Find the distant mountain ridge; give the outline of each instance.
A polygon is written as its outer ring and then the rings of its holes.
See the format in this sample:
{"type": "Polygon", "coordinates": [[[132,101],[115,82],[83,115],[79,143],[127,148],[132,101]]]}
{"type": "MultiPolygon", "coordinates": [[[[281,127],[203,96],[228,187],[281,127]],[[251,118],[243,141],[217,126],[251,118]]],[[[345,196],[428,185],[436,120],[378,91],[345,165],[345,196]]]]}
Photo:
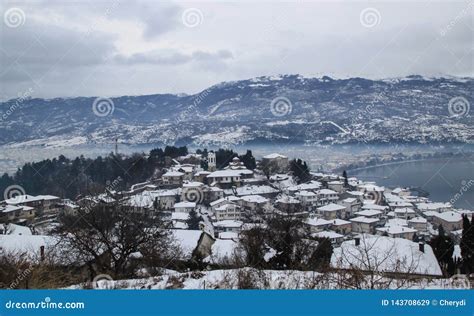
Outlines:
{"type": "Polygon", "coordinates": [[[70,98],[11,100],[0,104],[0,144],[67,145],[90,143],[110,143],[117,139],[123,143],[138,144],[142,143],[204,145],[240,144],[252,142],[334,143],[386,143],[391,142],[418,143],[430,142],[443,143],[474,143],[473,115],[470,111],[474,90],[474,78],[426,78],[416,75],[403,78],[380,80],[372,80],[360,78],[334,79],[326,76],[321,78],[308,78],[298,75],[262,77],[217,84],[195,95],[167,94],[106,98],[82,97],[70,98]]]}

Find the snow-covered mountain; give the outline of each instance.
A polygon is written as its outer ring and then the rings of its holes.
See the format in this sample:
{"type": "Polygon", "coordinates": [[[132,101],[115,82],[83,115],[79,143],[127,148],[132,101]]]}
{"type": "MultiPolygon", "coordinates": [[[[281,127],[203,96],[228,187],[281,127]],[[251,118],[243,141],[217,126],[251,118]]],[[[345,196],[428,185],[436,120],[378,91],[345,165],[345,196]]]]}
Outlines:
{"type": "Polygon", "coordinates": [[[138,96],[125,96],[108,99],[88,97],[45,99],[13,99],[0,104],[0,145],[17,143],[44,144],[110,143],[117,139],[123,143],[137,144],[141,143],[215,145],[257,142],[355,143],[360,142],[380,143],[393,142],[451,142],[474,143],[473,115],[469,111],[474,95],[474,78],[426,78],[419,76],[382,80],[370,80],[361,78],[333,79],[329,77],[307,78],[298,75],[270,76],[246,80],[220,83],[194,95],[179,95],[165,94],[138,96]]]}

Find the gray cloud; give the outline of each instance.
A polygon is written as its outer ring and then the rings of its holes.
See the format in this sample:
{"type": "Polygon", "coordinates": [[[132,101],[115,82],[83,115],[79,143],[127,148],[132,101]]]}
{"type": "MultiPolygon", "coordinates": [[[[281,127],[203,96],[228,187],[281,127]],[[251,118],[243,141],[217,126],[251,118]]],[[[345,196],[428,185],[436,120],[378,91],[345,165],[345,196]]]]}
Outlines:
{"type": "Polygon", "coordinates": [[[373,78],[402,76],[411,74],[472,76],[474,72],[472,1],[440,2],[425,1],[409,2],[381,1],[370,5],[379,11],[381,19],[374,28],[364,27],[360,21],[360,12],[369,5],[360,2],[283,2],[269,3],[264,1],[240,2],[168,2],[111,0],[70,2],[44,1],[2,2],[1,14],[11,6],[22,8],[26,14],[26,23],[18,28],[2,27],[0,34],[0,94],[14,96],[32,86],[36,87],[34,96],[45,97],[89,95],[113,95],[196,92],[221,81],[242,79],[264,75],[298,73],[309,76],[329,75],[335,77],[359,76],[373,78]],[[197,27],[189,28],[182,24],[181,15],[186,8],[196,8],[203,13],[203,21],[197,27]]]}
{"type": "Polygon", "coordinates": [[[217,62],[232,58],[232,53],[227,50],[221,50],[214,52],[196,51],[190,54],[181,53],[175,50],[168,49],[166,50],[155,50],[150,52],[134,54],[128,57],[121,55],[116,56],[115,60],[119,63],[128,65],[141,64],[176,65],[178,65],[193,62],[217,62]]]}

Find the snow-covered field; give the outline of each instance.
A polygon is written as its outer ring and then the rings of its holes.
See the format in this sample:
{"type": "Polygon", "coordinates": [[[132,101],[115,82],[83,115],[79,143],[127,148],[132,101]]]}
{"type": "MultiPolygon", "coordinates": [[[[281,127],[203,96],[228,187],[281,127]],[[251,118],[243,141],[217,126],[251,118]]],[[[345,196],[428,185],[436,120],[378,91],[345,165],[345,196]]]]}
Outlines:
{"type": "MultiPolygon", "coordinates": [[[[258,270],[250,268],[241,269],[216,270],[208,271],[198,271],[182,273],[170,270],[164,270],[160,276],[137,279],[113,280],[104,278],[92,284],[78,284],[67,289],[93,288],[98,289],[247,289],[251,288],[258,289],[341,289],[339,280],[343,275],[335,273],[321,273],[310,271],[302,271],[288,270],[284,271],[270,270],[258,270]]],[[[463,289],[467,288],[466,280],[456,277],[449,279],[419,279],[409,281],[405,280],[385,279],[378,281],[379,288],[398,289],[463,289]],[[387,287],[381,287],[389,283],[387,287]]],[[[370,281],[367,275],[367,283],[365,288],[370,288],[370,281]]]]}

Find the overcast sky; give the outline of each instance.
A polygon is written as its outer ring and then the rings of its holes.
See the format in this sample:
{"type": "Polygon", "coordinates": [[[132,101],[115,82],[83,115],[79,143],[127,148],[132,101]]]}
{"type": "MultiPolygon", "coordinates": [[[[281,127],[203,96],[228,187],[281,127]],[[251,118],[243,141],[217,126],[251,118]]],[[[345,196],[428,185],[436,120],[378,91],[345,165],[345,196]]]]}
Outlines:
{"type": "Polygon", "coordinates": [[[35,97],[135,95],[161,93],[196,93],[218,82],[242,79],[265,75],[296,74],[315,76],[386,78],[418,74],[429,76],[473,76],[474,23],[473,18],[474,1],[308,1],[279,2],[207,1],[180,2],[162,1],[44,1],[14,2],[2,1],[1,10],[3,21],[0,34],[0,98],[21,96],[30,90],[35,97]]]}

